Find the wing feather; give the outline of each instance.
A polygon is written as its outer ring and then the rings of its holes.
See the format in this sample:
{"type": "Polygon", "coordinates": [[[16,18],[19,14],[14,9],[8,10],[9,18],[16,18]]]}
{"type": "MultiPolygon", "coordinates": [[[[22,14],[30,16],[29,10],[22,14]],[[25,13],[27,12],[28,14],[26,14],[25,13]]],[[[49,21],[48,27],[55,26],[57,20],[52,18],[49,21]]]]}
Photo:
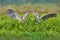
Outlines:
{"type": "Polygon", "coordinates": [[[7,15],[12,18],[14,18],[18,20],[21,20],[18,14],[14,11],[12,9],[8,9],[7,11],[7,15]]]}
{"type": "Polygon", "coordinates": [[[57,16],[57,14],[56,13],[52,13],[50,14],[46,14],[40,17],[40,19],[45,20],[49,18],[52,18],[57,16]]]}

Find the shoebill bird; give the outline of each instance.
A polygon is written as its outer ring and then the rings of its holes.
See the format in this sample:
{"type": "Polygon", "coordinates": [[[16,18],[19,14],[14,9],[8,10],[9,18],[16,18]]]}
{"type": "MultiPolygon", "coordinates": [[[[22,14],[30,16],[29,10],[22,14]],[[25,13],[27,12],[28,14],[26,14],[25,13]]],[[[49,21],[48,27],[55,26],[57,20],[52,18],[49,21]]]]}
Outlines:
{"type": "Polygon", "coordinates": [[[27,14],[28,16],[28,12],[27,12],[21,17],[14,11],[12,9],[8,9],[7,11],[7,15],[12,18],[16,19],[20,21],[25,21],[26,19],[27,14]]]}
{"type": "Polygon", "coordinates": [[[46,14],[42,16],[38,16],[38,13],[37,12],[33,12],[34,17],[35,15],[36,20],[35,20],[37,23],[39,19],[43,19],[41,20],[44,21],[49,18],[52,18],[57,16],[57,14],[55,13],[46,14]]]}

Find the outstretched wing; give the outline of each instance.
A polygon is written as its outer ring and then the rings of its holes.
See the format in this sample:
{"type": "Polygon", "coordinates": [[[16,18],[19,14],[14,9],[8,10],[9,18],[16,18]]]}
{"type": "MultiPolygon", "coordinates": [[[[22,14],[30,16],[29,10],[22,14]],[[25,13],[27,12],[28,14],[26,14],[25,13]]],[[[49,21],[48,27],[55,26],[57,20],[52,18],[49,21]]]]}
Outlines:
{"type": "Polygon", "coordinates": [[[40,17],[40,19],[44,20],[43,21],[49,18],[56,17],[58,15],[56,13],[52,13],[50,14],[46,14],[40,17]]]}
{"type": "Polygon", "coordinates": [[[18,14],[14,11],[10,9],[7,10],[7,15],[12,18],[14,18],[18,20],[21,20],[18,14]]]}
{"type": "Polygon", "coordinates": [[[24,14],[22,18],[22,21],[25,21],[26,19],[27,14],[28,16],[28,12],[24,13],[24,14]]]}

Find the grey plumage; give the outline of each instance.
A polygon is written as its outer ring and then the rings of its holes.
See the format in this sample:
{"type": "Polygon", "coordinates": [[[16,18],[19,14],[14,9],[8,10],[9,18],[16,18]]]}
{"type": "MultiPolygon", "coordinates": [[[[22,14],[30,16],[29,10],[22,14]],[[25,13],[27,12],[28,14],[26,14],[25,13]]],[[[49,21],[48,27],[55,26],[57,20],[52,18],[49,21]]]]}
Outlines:
{"type": "Polygon", "coordinates": [[[34,21],[38,22],[39,19],[42,19],[43,21],[49,18],[56,17],[58,15],[56,13],[52,13],[43,15],[44,16],[39,16],[37,12],[33,12],[34,17],[35,15],[36,20],[34,21]]]}
{"type": "Polygon", "coordinates": [[[46,14],[40,17],[40,19],[44,20],[43,21],[49,18],[52,18],[57,16],[57,14],[55,13],[49,13],[51,14],[46,14]]]}
{"type": "Polygon", "coordinates": [[[14,11],[10,9],[7,10],[7,15],[12,18],[14,18],[18,20],[21,20],[20,16],[14,11]]]}
{"type": "MultiPolygon", "coordinates": [[[[25,21],[26,19],[27,14],[28,16],[28,12],[25,12],[23,16],[21,17],[14,11],[12,9],[8,9],[7,11],[7,15],[12,18],[14,18],[20,21],[25,21]]],[[[43,21],[49,18],[56,17],[58,15],[56,13],[52,13],[43,15],[44,16],[39,16],[37,12],[33,12],[34,17],[35,15],[36,21],[37,23],[39,19],[42,19],[43,21]]]]}
{"type": "Polygon", "coordinates": [[[25,21],[26,19],[27,14],[28,16],[28,12],[25,13],[22,18],[14,11],[12,9],[8,9],[7,11],[7,15],[12,18],[14,18],[20,21],[25,21]]]}

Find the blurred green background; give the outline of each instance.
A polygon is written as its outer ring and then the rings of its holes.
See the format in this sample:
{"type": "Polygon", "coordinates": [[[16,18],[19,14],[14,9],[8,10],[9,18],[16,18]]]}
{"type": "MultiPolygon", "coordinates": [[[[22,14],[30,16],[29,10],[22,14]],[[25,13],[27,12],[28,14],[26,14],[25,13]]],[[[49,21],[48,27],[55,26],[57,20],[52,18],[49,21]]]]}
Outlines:
{"type": "Polygon", "coordinates": [[[0,4],[4,5],[15,4],[19,5],[24,4],[37,4],[42,3],[46,4],[50,3],[59,4],[60,2],[60,0],[0,0],[0,4]]]}
{"type": "Polygon", "coordinates": [[[0,0],[0,40],[60,40],[60,0],[0,0]],[[26,17],[26,21],[24,22],[20,22],[14,19],[12,19],[8,16],[6,15],[6,11],[9,9],[11,9],[17,12],[20,16],[24,15],[25,12],[29,11],[29,15],[26,17]],[[39,21],[38,23],[34,22],[35,18],[33,14],[32,13],[33,10],[38,12],[39,14],[39,16],[50,13],[57,13],[57,17],[51,18],[48,19],[44,21],[40,20],[39,21]]]}

